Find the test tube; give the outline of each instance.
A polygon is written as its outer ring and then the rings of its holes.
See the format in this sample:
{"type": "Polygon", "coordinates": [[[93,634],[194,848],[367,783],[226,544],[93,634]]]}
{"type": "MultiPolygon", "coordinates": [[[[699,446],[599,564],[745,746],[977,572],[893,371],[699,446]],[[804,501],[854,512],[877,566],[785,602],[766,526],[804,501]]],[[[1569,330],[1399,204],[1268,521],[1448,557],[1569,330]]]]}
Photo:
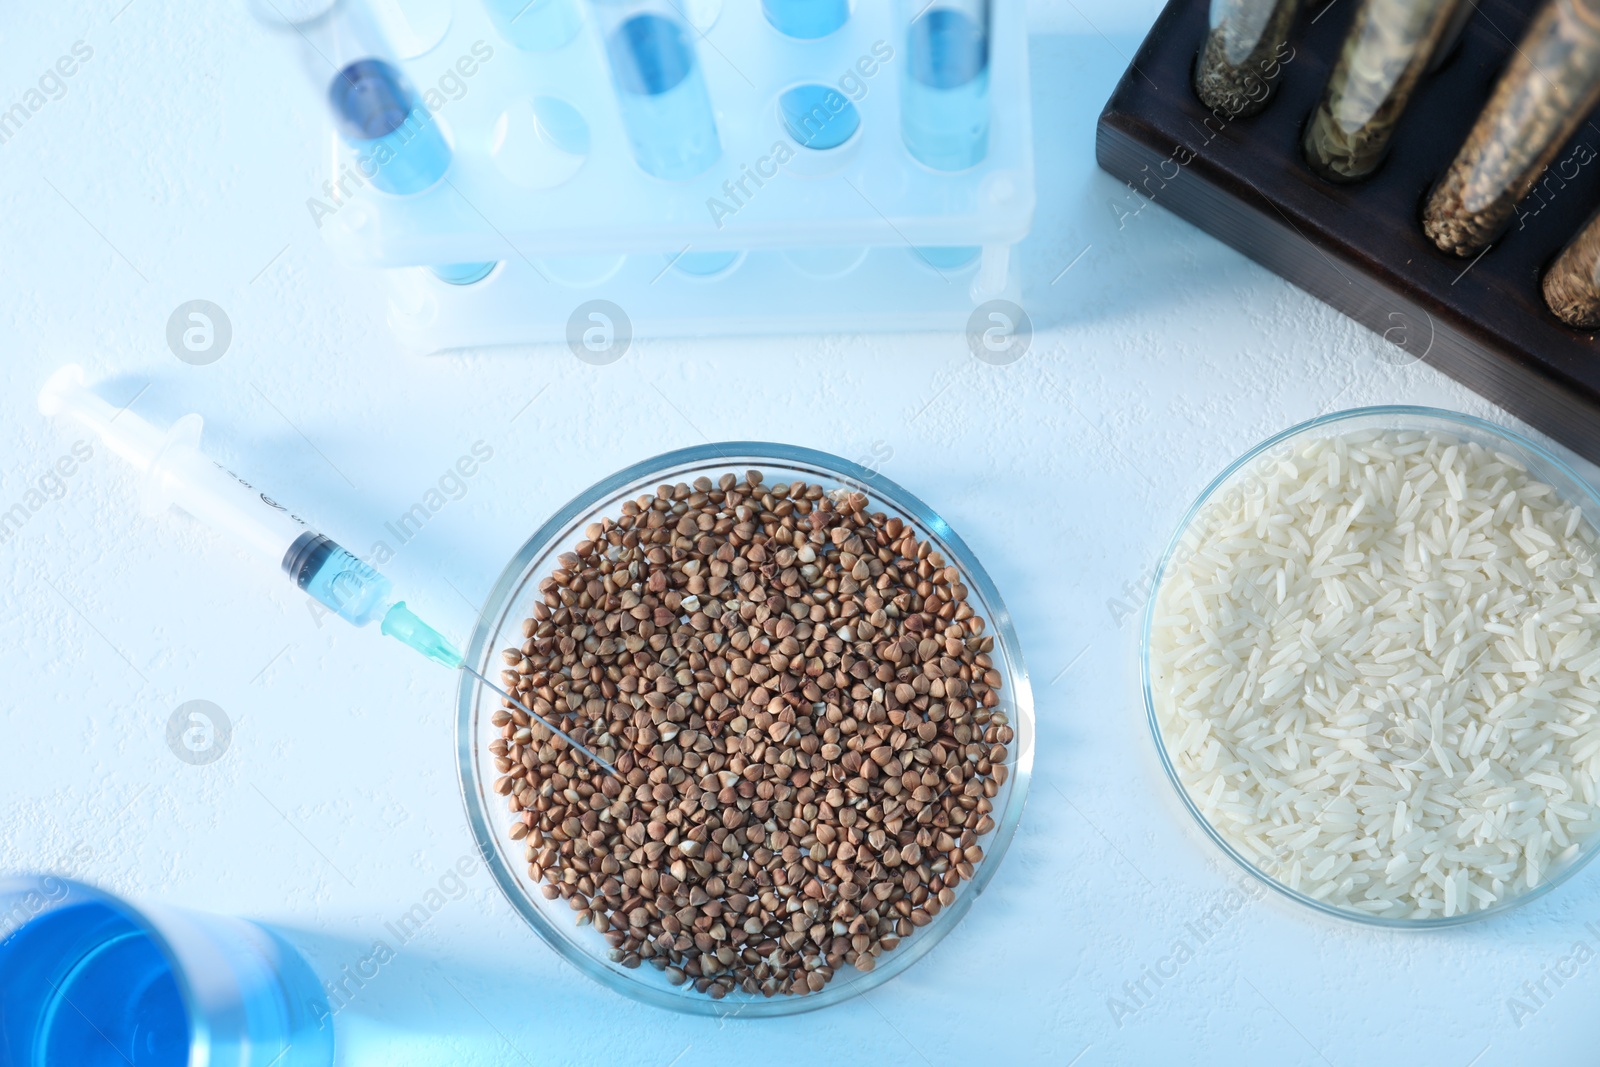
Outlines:
{"type": "Polygon", "coordinates": [[[441,180],[451,164],[452,152],[439,126],[402,73],[386,60],[367,56],[346,64],[330,82],[328,97],[339,134],[356,155],[356,163],[376,188],[395,195],[412,195],[427,190],[441,180]]]}
{"type": "Polygon", "coordinates": [[[248,921],[154,906],[140,908],[72,879],[47,874],[0,881],[0,1063],[94,1067],[206,1065],[210,1067],[332,1067],[335,1055],[333,1013],[327,995],[302,956],[278,936],[248,921]]]}
{"type": "MultiPolygon", "coordinates": [[[[328,88],[328,100],[338,134],[355,155],[354,165],[362,177],[383,192],[401,196],[414,195],[432,188],[444,178],[452,162],[452,150],[442,128],[400,69],[381,55],[387,54],[386,40],[367,10],[356,0],[341,0],[320,31],[325,56],[340,65],[328,88]]],[[[429,268],[438,278],[454,285],[468,285],[489,275],[495,263],[445,264],[429,268]]]]}
{"type": "Polygon", "coordinates": [[[1542,287],[1547,306],[1560,319],[1569,326],[1582,329],[1600,328],[1600,213],[1595,213],[1560,254],[1543,278],[1542,287]]]}
{"type": "Polygon", "coordinates": [[[581,14],[575,0],[482,0],[487,13],[498,34],[515,47],[527,51],[549,51],[562,47],[573,39],[581,27],[581,14]]]}
{"type": "Polygon", "coordinates": [[[1307,127],[1302,149],[1309,165],[1323,177],[1338,182],[1357,181],[1372,174],[1386,157],[1396,126],[1409,103],[1415,86],[1447,40],[1458,11],[1471,8],[1470,0],[1365,0],[1356,14],[1319,105],[1307,127]]]}
{"type": "Polygon", "coordinates": [[[395,51],[367,0],[339,0],[325,17],[300,30],[322,72],[331,64],[334,72],[327,82],[326,97],[337,132],[354,154],[359,176],[385,192],[401,196],[421,192],[438,182],[450,165],[450,146],[435,119],[393,60],[395,51]]]}
{"type": "Polygon", "coordinates": [[[1450,168],[1432,191],[1423,216],[1423,229],[1441,250],[1464,256],[1476,255],[1496,240],[1550,162],[1600,100],[1600,0],[1547,0],[1514,50],[1512,58],[1450,168]]]}
{"type": "Polygon", "coordinates": [[[1464,35],[1465,28],[1477,12],[1477,5],[1470,1],[1458,4],[1454,15],[1433,55],[1426,72],[1431,74],[1443,67],[1459,45],[1464,35]]]}
{"type": "Polygon", "coordinates": [[[722,154],[711,102],[694,43],[695,34],[670,0],[589,0],[598,21],[624,126],[636,161],[643,171],[666,180],[684,180],[705,172],[722,154]]]}
{"type": "Polygon", "coordinates": [[[816,39],[829,35],[845,24],[850,16],[850,0],[762,0],[763,11],[769,23],[781,33],[796,39],[816,39]]]}
{"type": "Polygon", "coordinates": [[[1195,71],[1194,90],[1205,105],[1230,117],[1246,117],[1260,112],[1270,100],[1283,66],[1290,57],[1288,38],[1299,9],[1299,0],[1211,0],[1209,29],[1195,71]]]}
{"type": "Polygon", "coordinates": [[[989,0],[901,0],[901,20],[905,33],[906,49],[900,77],[902,138],[911,156],[937,171],[961,171],[977,165],[987,156],[990,130],[990,42],[991,12],[989,0]]]}

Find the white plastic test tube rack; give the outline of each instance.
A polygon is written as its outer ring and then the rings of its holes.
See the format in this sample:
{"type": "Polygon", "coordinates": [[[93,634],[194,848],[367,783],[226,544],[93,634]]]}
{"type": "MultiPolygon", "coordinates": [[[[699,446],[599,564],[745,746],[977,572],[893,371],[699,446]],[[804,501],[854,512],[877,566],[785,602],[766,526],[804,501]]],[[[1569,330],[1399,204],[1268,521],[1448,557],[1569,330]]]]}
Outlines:
{"type": "Polygon", "coordinates": [[[636,337],[785,332],[889,331],[961,328],[979,303],[1021,297],[1011,252],[1031,228],[1035,202],[1026,28],[1022,0],[994,0],[989,47],[990,141],[980,164],[958,172],[937,171],[914,158],[902,139],[900,105],[908,55],[905,0],[859,0],[843,28],[816,41],[786,37],[767,21],[758,0],[685,0],[671,5],[695,21],[691,33],[714,113],[722,153],[706,171],[687,180],[664,180],[642,171],[631,150],[591,0],[575,5],[582,22],[568,43],[546,51],[523,50],[500,36],[480,0],[406,0],[411,19],[449,28],[420,55],[394,55],[452,144],[454,159],[442,182],[407,198],[376,192],[337,136],[329,190],[309,190],[308,206],[332,250],[352,264],[389,269],[391,326],[404,344],[419,351],[566,340],[576,313],[595,300],[621,307],[636,337]],[[820,150],[798,143],[778,103],[787,90],[810,85],[833,89],[857,111],[860,128],[841,145],[820,150]],[[451,285],[423,265],[491,261],[500,266],[474,285],[451,285]]]}

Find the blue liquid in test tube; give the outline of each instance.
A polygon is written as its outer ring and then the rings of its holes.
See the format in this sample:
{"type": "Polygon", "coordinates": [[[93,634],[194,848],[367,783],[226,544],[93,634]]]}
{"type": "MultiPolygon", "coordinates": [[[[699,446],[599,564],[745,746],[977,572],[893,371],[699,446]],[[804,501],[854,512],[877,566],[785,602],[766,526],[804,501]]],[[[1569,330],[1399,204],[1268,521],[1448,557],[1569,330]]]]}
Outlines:
{"type": "MultiPolygon", "coordinates": [[[[378,190],[397,195],[409,195],[422,192],[438,184],[450,167],[453,155],[440,127],[400,71],[384,60],[368,57],[349,64],[330,83],[329,98],[341,138],[356,152],[356,165],[378,190]]],[[[430,268],[440,279],[455,285],[467,285],[487,277],[495,263],[445,264],[430,268]]]]}
{"type": "Polygon", "coordinates": [[[976,165],[987,155],[990,123],[989,84],[989,42],[990,10],[988,0],[972,0],[960,4],[941,1],[913,16],[907,30],[906,60],[902,65],[901,88],[902,137],[911,155],[933,169],[958,172],[976,165]]]}
{"type": "Polygon", "coordinates": [[[355,151],[361,172],[380,190],[397,195],[411,195],[429,189],[443,177],[451,164],[451,150],[432,114],[422,104],[400,71],[382,59],[364,58],[349,64],[334,77],[329,87],[329,99],[341,138],[355,151]]]}
{"type": "Polygon", "coordinates": [[[848,142],[860,127],[860,116],[856,107],[836,89],[829,86],[812,84],[799,86],[785,91],[779,98],[780,111],[786,129],[797,143],[809,149],[820,151],[836,148],[848,142]]]}
{"type": "Polygon", "coordinates": [[[486,278],[498,264],[497,260],[488,262],[467,263],[433,266],[428,269],[441,280],[451,285],[464,286],[473,284],[486,278]]]}
{"type": "Polygon", "coordinates": [[[850,17],[850,0],[761,0],[764,14],[771,25],[786,36],[799,39],[817,39],[832,33],[841,27],[850,17]]]}
{"type": "Polygon", "coordinates": [[[574,38],[581,26],[581,15],[575,0],[483,0],[485,8],[497,32],[510,44],[525,51],[549,51],[562,47],[574,38]]]}
{"type": "Polygon", "coordinates": [[[687,25],[667,6],[605,2],[596,2],[596,7],[607,19],[606,48],[623,120],[637,164],[648,173],[668,180],[683,180],[703,173],[722,155],[708,92],[687,25]]]}
{"type": "Polygon", "coordinates": [[[981,247],[973,246],[954,246],[950,247],[919,247],[915,249],[917,255],[937,271],[957,270],[973,262],[981,253],[981,247]]]}

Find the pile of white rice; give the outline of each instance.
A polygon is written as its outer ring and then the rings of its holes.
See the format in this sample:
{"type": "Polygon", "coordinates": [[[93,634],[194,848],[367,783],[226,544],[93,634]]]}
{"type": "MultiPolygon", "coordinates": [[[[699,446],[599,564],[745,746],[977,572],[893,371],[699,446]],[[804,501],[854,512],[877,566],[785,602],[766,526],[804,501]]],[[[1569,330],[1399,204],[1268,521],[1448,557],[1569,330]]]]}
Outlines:
{"type": "Polygon", "coordinates": [[[1299,443],[1262,462],[1208,502],[1163,576],[1153,611],[1150,658],[1156,715],[1177,773],[1208,821],[1249,860],[1285,885],[1333,906],[1394,918],[1443,918],[1486,908],[1541,884],[1600,827],[1600,591],[1593,529],[1580,513],[1509,456],[1430,432],[1365,431],[1299,443]]]}

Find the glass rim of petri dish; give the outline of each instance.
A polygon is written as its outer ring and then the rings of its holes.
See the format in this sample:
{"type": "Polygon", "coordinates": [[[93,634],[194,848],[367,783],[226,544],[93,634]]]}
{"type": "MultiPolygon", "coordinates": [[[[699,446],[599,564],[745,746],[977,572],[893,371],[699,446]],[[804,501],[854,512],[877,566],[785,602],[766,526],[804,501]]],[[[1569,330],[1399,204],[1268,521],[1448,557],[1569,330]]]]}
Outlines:
{"type": "Polygon", "coordinates": [[[1206,508],[1219,494],[1231,488],[1258,460],[1301,441],[1365,429],[1445,433],[1507,451],[1526,465],[1529,473],[1554,488],[1564,502],[1579,509],[1591,526],[1600,527],[1600,494],[1565,461],[1547,447],[1510,428],[1464,413],[1422,406],[1378,405],[1334,412],[1294,425],[1261,441],[1223,469],[1199,494],[1176,528],[1154,572],[1141,620],[1141,680],[1147,723],[1164,774],[1195,825],[1239,867],[1284,898],[1339,921],[1398,930],[1431,930],[1470,924],[1495,917],[1548,895],[1574,877],[1600,852],[1600,832],[1582,841],[1579,854],[1548,868],[1551,875],[1537,886],[1501,900],[1487,908],[1439,918],[1388,917],[1327,903],[1281,882],[1231,843],[1204,813],[1178,772],[1157,710],[1152,664],[1152,630],[1163,585],[1206,508]]]}
{"type": "Polygon", "coordinates": [[[511,558],[487,599],[463,661],[498,678],[502,639],[522,641],[520,626],[537,586],[559,555],[581,538],[586,525],[659,484],[755,468],[777,481],[807,480],[868,495],[872,507],[899,517],[956,566],[995,646],[991,656],[1004,681],[995,710],[1006,714],[1015,734],[1007,755],[1007,775],[994,800],[995,829],[980,839],[986,855],[956,891],[956,901],[879,958],[873,971],[863,972],[843,963],[832,981],[818,993],[764,997],[737,991],[721,999],[694,991],[692,982],[676,988],[650,965],[631,970],[607,959],[608,944],[592,926],[575,927],[565,900],[545,901],[527,872],[521,842],[509,840],[506,801],[491,789],[498,772],[488,760],[489,715],[501,706],[498,698],[463,671],[457,695],[458,778],[470,828],[488,869],[510,905],[544,942],[586,976],[632,999],[666,1010],[708,1016],[771,1017],[804,1013],[840,1003],[891,980],[924,958],[964,917],[998,871],[1019,824],[1031,780],[1035,737],[1032,692],[1012,619],[991,579],[968,547],[937,512],[894,482],[860,465],[814,449],[765,442],[723,442],[675,450],[626,467],[584,491],[548,519],[511,558]]]}

